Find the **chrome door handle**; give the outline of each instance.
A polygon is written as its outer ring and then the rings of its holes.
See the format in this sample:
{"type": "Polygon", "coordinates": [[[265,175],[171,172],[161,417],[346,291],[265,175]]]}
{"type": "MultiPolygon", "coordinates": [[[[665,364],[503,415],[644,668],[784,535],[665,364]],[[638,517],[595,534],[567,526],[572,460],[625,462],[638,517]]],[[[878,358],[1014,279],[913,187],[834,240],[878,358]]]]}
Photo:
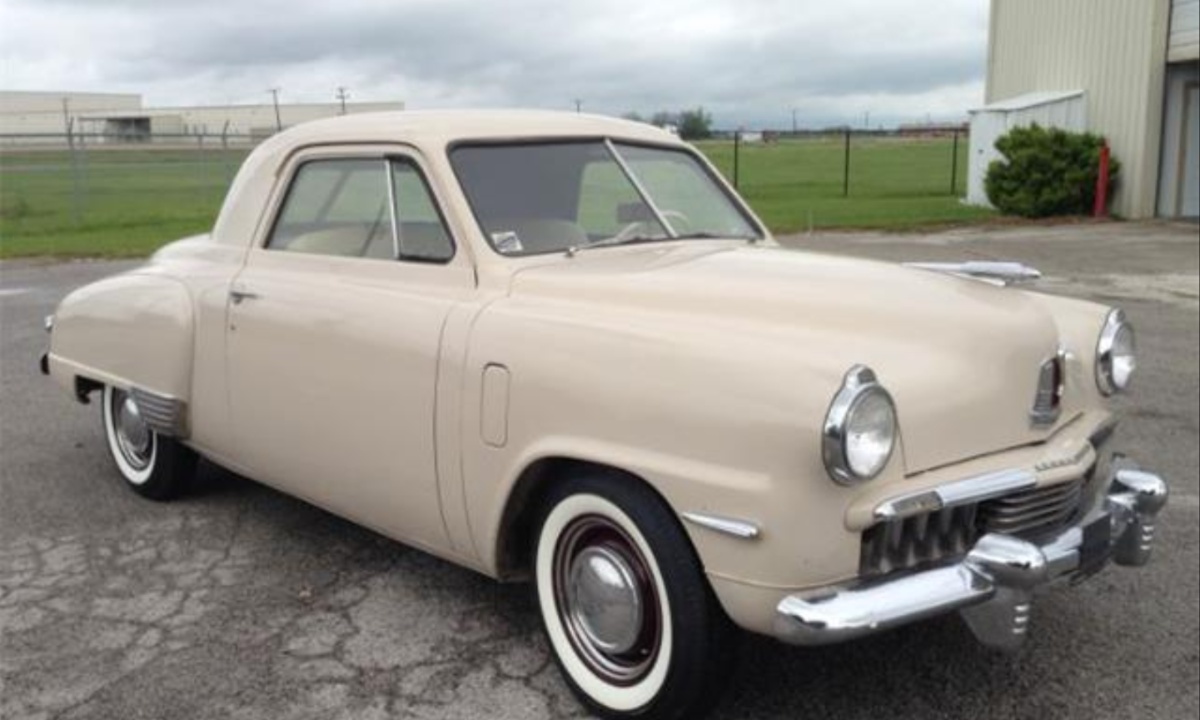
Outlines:
{"type": "Polygon", "coordinates": [[[260,296],[256,293],[244,289],[230,288],[229,295],[234,304],[240,304],[242,301],[250,299],[258,299],[260,296]]]}

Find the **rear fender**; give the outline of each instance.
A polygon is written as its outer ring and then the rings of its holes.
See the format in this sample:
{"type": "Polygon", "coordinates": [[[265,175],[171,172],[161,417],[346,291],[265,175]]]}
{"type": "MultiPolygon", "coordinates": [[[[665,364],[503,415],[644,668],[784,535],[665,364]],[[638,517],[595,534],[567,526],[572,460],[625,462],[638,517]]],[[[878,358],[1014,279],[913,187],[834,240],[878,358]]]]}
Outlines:
{"type": "Polygon", "coordinates": [[[48,364],[49,373],[60,386],[77,396],[101,383],[133,391],[148,403],[165,403],[174,407],[180,415],[178,425],[183,426],[183,410],[190,399],[193,354],[194,316],[189,294],[183,283],[171,278],[134,272],[105,279],[76,290],[63,300],[55,314],[48,364]]]}

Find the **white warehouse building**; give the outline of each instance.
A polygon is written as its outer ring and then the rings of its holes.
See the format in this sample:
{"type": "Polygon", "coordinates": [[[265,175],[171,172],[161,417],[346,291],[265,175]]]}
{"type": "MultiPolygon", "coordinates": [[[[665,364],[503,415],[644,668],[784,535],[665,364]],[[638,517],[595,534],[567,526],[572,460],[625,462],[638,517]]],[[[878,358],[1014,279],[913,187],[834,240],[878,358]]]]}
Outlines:
{"type": "Polygon", "coordinates": [[[12,136],[17,135],[66,134],[69,125],[72,131],[97,138],[133,142],[156,135],[198,135],[265,136],[276,132],[278,128],[345,113],[404,110],[404,103],[397,102],[297,103],[197,106],[145,108],[140,95],[128,94],[56,92],[0,91],[0,134],[12,136]]]}
{"type": "Polygon", "coordinates": [[[992,0],[986,85],[986,107],[973,111],[968,202],[987,203],[982,186],[988,162],[996,157],[993,141],[1008,128],[1035,123],[1103,134],[1123,168],[1111,210],[1128,218],[1200,216],[1200,0],[992,0]]]}

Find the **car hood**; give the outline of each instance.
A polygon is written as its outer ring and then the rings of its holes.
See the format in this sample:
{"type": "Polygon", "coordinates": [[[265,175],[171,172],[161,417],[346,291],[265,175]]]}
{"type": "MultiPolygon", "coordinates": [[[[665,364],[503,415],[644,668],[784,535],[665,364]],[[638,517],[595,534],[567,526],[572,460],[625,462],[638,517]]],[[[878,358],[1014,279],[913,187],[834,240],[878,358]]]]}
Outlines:
{"type": "MultiPolygon", "coordinates": [[[[796,375],[788,380],[831,398],[846,371],[854,364],[870,365],[897,401],[906,471],[910,474],[1045,439],[1055,427],[1036,427],[1029,421],[1041,364],[1058,352],[1060,339],[1055,320],[1042,303],[1028,293],[975,280],[883,263],[769,247],[731,246],[726,243],[671,244],[597,250],[523,269],[513,279],[512,294],[603,306],[604,311],[660,315],[664,336],[670,336],[672,319],[686,314],[689,327],[699,320],[713,325],[712,342],[729,342],[739,333],[769,334],[773,341],[759,348],[785,348],[796,375]]],[[[748,372],[755,372],[753,353],[747,353],[748,372]]]]}

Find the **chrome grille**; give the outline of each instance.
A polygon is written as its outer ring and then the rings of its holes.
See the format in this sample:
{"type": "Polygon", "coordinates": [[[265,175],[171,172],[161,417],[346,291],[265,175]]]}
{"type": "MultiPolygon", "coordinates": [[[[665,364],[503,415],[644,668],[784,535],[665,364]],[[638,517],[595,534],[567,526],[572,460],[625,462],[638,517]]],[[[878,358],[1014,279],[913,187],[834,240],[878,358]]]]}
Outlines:
{"type": "Polygon", "coordinates": [[[978,505],[971,504],[907,518],[903,520],[879,524],[867,530],[863,537],[862,568],[864,574],[877,575],[900,569],[910,568],[962,556],[972,547],[980,535],[978,528],[978,505]]]}
{"type": "Polygon", "coordinates": [[[865,576],[882,575],[896,570],[911,569],[961,557],[966,554],[979,538],[988,533],[1002,533],[1030,539],[1065,527],[1074,517],[1083,499],[1084,480],[1078,479],[1070,482],[1014,493],[997,499],[952,507],[895,521],[877,524],[863,534],[860,573],[865,576]]]}
{"type": "Polygon", "coordinates": [[[982,503],[981,514],[986,531],[1021,536],[1032,536],[1062,528],[1075,514],[1082,498],[1083,484],[1082,479],[1069,482],[1030,490],[982,503]]]}

